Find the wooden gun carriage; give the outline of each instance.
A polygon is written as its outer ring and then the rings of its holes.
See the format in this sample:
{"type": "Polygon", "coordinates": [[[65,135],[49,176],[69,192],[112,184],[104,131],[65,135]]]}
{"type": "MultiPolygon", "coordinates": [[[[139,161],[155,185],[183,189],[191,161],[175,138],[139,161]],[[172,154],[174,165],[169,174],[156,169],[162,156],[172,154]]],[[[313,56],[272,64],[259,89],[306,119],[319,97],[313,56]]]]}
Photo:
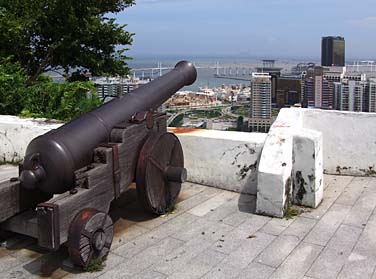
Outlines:
{"type": "MultiPolygon", "coordinates": [[[[149,87],[131,92],[138,98],[153,93],[158,94],[165,82],[171,82],[171,78],[182,77],[157,104],[151,104],[145,99],[144,111],[139,111],[137,104],[132,108],[133,112],[132,116],[114,124],[110,124],[106,128],[109,132],[104,142],[102,137],[90,153],[73,162],[71,167],[73,171],[70,183],[61,183],[61,179],[49,180],[51,176],[61,174],[48,167],[53,163],[66,170],[66,164],[73,161],[62,162],[58,160],[63,145],[64,156],[75,148],[69,148],[69,143],[63,137],[71,132],[65,125],[58,129],[35,139],[29,144],[24,161],[19,167],[20,176],[0,184],[0,196],[2,200],[0,207],[0,228],[36,238],[40,247],[54,251],[58,250],[63,244],[67,244],[70,257],[76,265],[86,267],[92,259],[104,258],[109,253],[113,236],[113,223],[109,214],[110,204],[128,190],[132,182],[136,182],[138,196],[145,209],[155,214],[164,214],[175,202],[181,189],[181,185],[186,179],[187,173],[184,167],[183,153],[178,137],[167,132],[167,114],[152,112],[153,107],[158,106],[181,87],[193,83],[197,74],[192,64],[184,61],[177,64],[174,70],[162,77],[149,83],[149,87]],[[45,145],[51,134],[56,151],[45,145]],[[51,182],[62,184],[50,189],[51,182]],[[52,137],[58,135],[57,141],[52,137]],[[64,135],[59,135],[62,130],[64,135]]],[[[80,138],[83,145],[87,142],[98,140],[80,138]]],[[[89,130],[88,137],[93,135],[89,130]]],[[[99,120],[103,120],[102,114],[99,120]]]]}

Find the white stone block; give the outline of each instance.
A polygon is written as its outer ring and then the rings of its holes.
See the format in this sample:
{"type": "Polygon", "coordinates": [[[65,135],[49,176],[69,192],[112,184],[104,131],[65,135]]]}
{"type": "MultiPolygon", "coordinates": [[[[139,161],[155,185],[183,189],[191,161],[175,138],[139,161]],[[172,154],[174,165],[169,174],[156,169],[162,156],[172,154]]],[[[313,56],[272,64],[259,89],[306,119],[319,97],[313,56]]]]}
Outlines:
{"type": "Polygon", "coordinates": [[[289,199],[291,196],[291,185],[292,157],[292,135],[288,133],[280,133],[276,134],[269,134],[262,153],[258,173],[257,201],[256,212],[259,214],[282,218],[289,199]]]}
{"type": "Polygon", "coordinates": [[[259,133],[251,133],[220,131],[211,130],[189,129],[172,129],[169,131],[176,133],[182,145],[185,159],[185,166],[188,172],[188,181],[232,191],[256,195],[257,188],[257,167],[259,163],[259,159],[265,139],[267,134],[259,133]]]}
{"type": "Polygon", "coordinates": [[[52,129],[55,129],[61,126],[62,124],[44,120],[46,119],[39,119],[21,118],[14,116],[2,115],[0,118],[0,162],[17,162],[23,159],[27,146],[32,139],[49,131],[52,129]]]}
{"type": "Polygon", "coordinates": [[[323,168],[322,133],[316,131],[305,129],[297,131],[293,138],[293,170],[292,174],[293,188],[293,203],[299,205],[315,208],[321,203],[323,196],[323,184],[324,186],[323,168]]]}

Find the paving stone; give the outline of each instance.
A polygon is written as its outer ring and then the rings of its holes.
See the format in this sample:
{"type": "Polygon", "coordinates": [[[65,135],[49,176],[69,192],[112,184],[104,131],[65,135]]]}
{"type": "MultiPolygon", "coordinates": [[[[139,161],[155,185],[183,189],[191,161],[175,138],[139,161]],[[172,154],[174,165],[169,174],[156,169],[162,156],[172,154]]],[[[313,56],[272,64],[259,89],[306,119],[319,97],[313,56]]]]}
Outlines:
{"type": "MultiPolygon", "coordinates": [[[[134,278],[151,279],[163,279],[168,278],[167,275],[151,270],[146,270],[142,272],[133,277],[134,278]]],[[[130,278],[132,278],[131,276],[130,278]]]]}
{"type": "Polygon", "coordinates": [[[237,194],[233,192],[226,192],[228,191],[220,193],[219,194],[210,199],[205,202],[200,204],[188,211],[188,213],[198,216],[203,216],[222,205],[227,201],[231,200],[233,198],[238,195],[239,194],[237,194]]]}
{"type": "Polygon", "coordinates": [[[285,235],[290,235],[297,236],[301,240],[308,234],[317,222],[317,220],[309,218],[300,217],[296,217],[293,222],[288,228],[284,230],[282,234],[285,235]]]}
{"type": "Polygon", "coordinates": [[[307,236],[304,241],[310,243],[325,246],[330,239],[334,234],[352,207],[349,206],[334,204],[330,209],[320,220],[310,232],[307,236]]]}
{"type": "Polygon", "coordinates": [[[337,175],[333,177],[333,180],[330,184],[325,194],[329,197],[338,197],[343,191],[352,181],[355,178],[352,176],[337,176],[337,175]]]}
{"type": "Polygon", "coordinates": [[[287,279],[302,278],[311,265],[319,255],[323,247],[314,244],[306,243],[302,242],[287,258],[280,266],[271,276],[270,278],[275,279],[282,279],[286,278],[287,279]]]}
{"type": "Polygon", "coordinates": [[[284,218],[283,219],[279,218],[273,218],[262,228],[261,229],[262,232],[278,236],[279,235],[292,223],[294,222],[294,219],[290,219],[288,220],[284,218]]]}
{"type": "Polygon", "coordinates": [[[306,212],[301,214],[302,217],[318,219],[320,219],[325,215],[328,210],[334,203],[341,194],[346,187],[350,184],[353,178],[354,177],[348,176],[336,176],[327,188],[324,193],[324,197],[322,202],[317,209],[306,212]]]}
{"type": "Polygon", "coordinates": [[[307,273],[308,276],[316,278],[336,278],[342,267],[346,261],[349,256],[361,233],[362,229],[353,226],[341,225],[337,232],[333,237],[307,273]]]}
{"type": "Polygon", "coordinates": [[[143,235],[150,231],[146,229],[131,222],[131,225],[129,225],[128,220],[119,220],[115,223],[114,228],[114,236],[112,244],[111,249],[115,249],[142,235],[143,235]]]}
{"type": "Polygon", "coordinates": [[[194,258],[190,261],[182,266],[178,272],[172,274],[169,278],[177,278],[182,279],[186,278],[188,279],[199,278],[206,274],[206,273],[220,262],[221,262],[226,255],[216,251],[209,249],[207,249],[194,258]]]}
{"type": "Polygon", "coordinates": [[[182,189],[177,201],[176,208],[174,211],[174,214],[169,214],[161,216],[163,218],[154,218],[140,222],[138,222],[138,225],[150,230],[155,228],[165,223],[179,215],[187,211],[191,206],[193,207],[200,203],[201,199],[205,200],[212,197],[218,191],[213,191],[209,188],[204,186],[191,183],[185,183],[182,185],[182,189]]]}
{"type": "Polygon", "coordinates": [[[373,214],[361,234],[359,239],[341,271],[338,278],[370,278],[374,272],[376,265],[376,240],[375,236],[376,226],[376,216],[373,214]]]}
{"type": "Polygon", "coordinates": [[[182,184],[181,192],[177,200],[177,203],[182,202],[180,201],[186,200],[192,197],[197,194],[202,192],[208,188],[208,187],[201,185],[188,182],[182,184]]]}
{"type": "Polygon", "coordinates": [[[247,267],[257,256],[259,254],[276,238],[274,236],[260,232],[257,232],[252,238],[248,238],[242,241],[241,245],[234,251],[229,254],[223,261],[222,263],[230,265],[236,266],[240,269],[247,267]]]}
{"type": "Polygon", "coordinates": [[[236,212],[239,212],[238,205],[238,195],[237,195],[219,207],[215,209],[212,210],[204,216],[206,220],[214,221],[218,221],[223,222],[224,219],[230,215],[236,212]]]}
{"type": "Polygon", "coordinates": [[[364,191],[351,209],[348,215],[344,221],[343,223],[349,225],[355,226],[362,227],[366,224],[369,218],[376,206],[376,192],[364,191]]]}
{"type": "Polygon", "coordinates": [[[224,219],[223,220],[224,223],[235,227],[239,226],[241,224],[252,216],[251,213],[246,213],[238,211],[237,211],[232,214],[228,216],[224,219]]]}
{"type": "Polygon", "coordinates": [[[239,211],[247,213],[252,213],[253,215],[256,211],[256,208],[257,196],[255,195],[244,194],[240,194],[238,202],[239,211]]]}
{"type": "Polygon", "coordinates": [[[179,231],[172,235],[174,237],[181,240],[188,241],[194,238],[198,238],[213,242],[223,238],[227,234],[235,228],[222,222],[218,222],[207,220],[204,218],[200,218],[192,223],[186,226],[179,231]]]}
{"type": "Polygon", "coordinates": [[[125,259],[115,254],[111,253],[110,253],[104,265],[104,269],[100,271],[91,273],[92,272],[85,272],[78,268],[72,268],[73,263],[70,263],[71,265],[64,268],[66,270],[70,273],[63,277],[66,279],[74,278],[81,279],[86,279],[99,277],[107,272],[112,270],[116,268],[122,263],[126,260],[125,259]]]}
{"type": "Polygon", "coordinates": [[[268,217],[260,216],[256,215],[252,215],[252,217],[248,219],[239,226],[226,235],[219,241],[213,244],[212,248],[220,252],[228,254],[235,250],[244,243],[244,240],[248,239],[248,237],[252,236],[268,222],[272,218],[268,217]]]}
{"type": "Polygon", "coordinates": [[[213,268],[202,277],[202,279],[222,279],[235,278],[242,271],[236,266],[220,262],[217,266],[213,268]]]}
{"type": "Polygon", "coordinates": [[[335,203],[346,205],[350,205],[350,206],[354,205],[357,200],[360,196],[363,191],[365,190],[367,181],[366,178],[362,177],[355,177],[344,190],[340,196],[338,198],[335,203]]]}
{"type": "MultiPolygon", "coordinates": [[[[130,259],[126,259],[116,268],[108,271],[99,278],[113,278],[117,277],[122,278],[127,278],[129,277],[134,278],[136,274],[140,273],[146,269],[150,267],[162,257],[167,254],[173,253],[176,249],[184,244],[182,241],[169,237],[158,242],[154,245],[149,247],[143,251],[139,254],[135,256],[130,259]]],[[[152,269],[151,270],[157,271],[159,270],[152,269]]]]}
{"type": "Polygon", "coordinates": [[[250,279],[248,278],[257,279],[264,279],[269,278],[269,276],[276,270],[273,268],[262,264],[256,263],[252,263],[244,269],[242,271],[238,277],[235,278],[244,279],[250,279]]]}
{"type": "Polygon", "coordinates": [[[50,253],[29,261],[29,262],[21,264],[11,268],[6,272],[1,274],[1,278],[37,278],[46,277],[57,278],[61,278],[67,275],[69,271],[66,271],[61,268],[62,264],[67,257],[67,253],[64,251],[57,251],[59,252],[50,253]]]}
{"type": "MultiPolygon", "coordinates": [[[[159,238],[163,238],[172,235],[178,231],[184,229],[185,229],[198,219],[198,217],[193,215],[189,213],[183,213],[183,214],[176,216],[172,219],[165,223],[163,225],[156,228],[152,231],[154,235],[155,235],[159,238]]],[[[171,216],[173,215],[175,214],[171,214],[171,216]]]]}
{"type": "Polygon", "coordinates": [[[262,252],[255,260],[256,262],[264,264],[276,268],[280,265],[296,246],[298,245],[300,241],[299,237],[290,235],[280,235],[264,250],[262,252]]]}
{"type": "Polygon", "coordinates": [[[22,261],[10,255],[10,253],[3,248],[0,248],[0,271],[1,273],[6,271],[18,265],[22,264],[22,261]]]}
{"type": "Polygon", "coordinates": [[[198,238],[199,239],[193,239],[182,245],[168,254],[166,254],[158,261],[153,265],[152,269],[159,272],[164,274],[171,275],[177,272],[179,272],[182,267],[188,262],[197,256],[202,252],[208,248],[209,248],[210,244],[207,240],[198,238]]]}
{"type": "Polygon", "coordinates": [[[376,191],[376,177],[363,177],[366,181],[366,185],[365,189],[369,191],[374,192],[376,191]]]}
{"type": "Polygon", "coordinates": [[[126,258],[131,258],[142,251],[150,246],[154,245],[161,240],[181,229],[185,227],[198,218],[188,213],[183,213],[175,218],[164,224],[164,225],[153,230],[113,250],[112,251],[116,254],[126,258]]]}
{"type": "Polygon", "coordinates": [[[220,193],[223,192],[222,190],[210,187],[206,187],[206,189],[205,190],[190,198],[182,201],[178,204],[177,210],[185,212],[202,203],[206,201],[220,193]]]}

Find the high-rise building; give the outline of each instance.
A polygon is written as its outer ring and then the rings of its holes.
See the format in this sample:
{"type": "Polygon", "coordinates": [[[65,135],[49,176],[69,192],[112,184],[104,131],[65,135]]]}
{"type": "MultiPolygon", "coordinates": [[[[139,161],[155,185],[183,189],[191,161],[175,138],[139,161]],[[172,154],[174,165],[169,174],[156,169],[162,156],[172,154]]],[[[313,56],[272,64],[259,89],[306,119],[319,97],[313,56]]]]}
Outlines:
{"type": "Polygon", "coordinates": [[[111,98],[120,97],[136,89],[140,86],[149,82],[148,80],[142,80],[135,78],[128,78],[106,77],[103,77],[93,80],[98,95],[102,100],[107,101],[111,99],[111,98]]]}
{"type": "Polygon", "coordinates": [[[367,92],[366,91],[367,83],[364,82],[360,82],[352,80],[344,80],[341,82],[335,82],[333,86],[334,86],[334,90],[335,108],[339,110],[346,111],[352,111],[359,112],[366,111],[364,99],[367,92]]]}
{"type": "Polygon", "coordinates": [[[313,108],[318,108],[329,109],[333,108],[333,104],[332,83],[327,80],[324,76],[324,69],[321,67],[315,67],[309,70],[308,70],[306,75],[303,80],[302,86],[303,104],[304,107],[313,108]]]}
{"type": "Polygon", "coordinates": [[[343,37],[341,37],[337,36],[337,37],[330,36],[328,37],[323,37],[322,40],[321,65],[324,66],[345,66],[345,41],[343,37]]]}
{"type": "Polygon", "coordinates": [[[367,88],[367,94],[368,112],[376,112],[376,82],[369,81],[367,88]]]}
{"type": "Polygon", "coordinates": [[[275,67],[275,60],[269,59],[266,59],[262,60],[262,64],[263,63],[262,67],[256,67],[257,72],[260,73],[268,73],[271,77],[271,96],[272,104],[276,106],[277,100],[277,85],[279,77],[281,76],[281,72],[282,68],[275,67]]]}
{"type": "Polygon", "coordinates": [[[300,104],[302,101],[301,99],[302,79],[297,77],[279,77],[277,83],[277,107],[280,108],[286,107],[290,107],[296,104],[300,104]]]}
{"type": "Polygon", "coordinates": [[[252,132],[268,132],[272,122],[271,103],[272,84],[271,77],[268,73],[252,73],[251,88],[250,115],[249,124],[249,130],[252,132]]]}

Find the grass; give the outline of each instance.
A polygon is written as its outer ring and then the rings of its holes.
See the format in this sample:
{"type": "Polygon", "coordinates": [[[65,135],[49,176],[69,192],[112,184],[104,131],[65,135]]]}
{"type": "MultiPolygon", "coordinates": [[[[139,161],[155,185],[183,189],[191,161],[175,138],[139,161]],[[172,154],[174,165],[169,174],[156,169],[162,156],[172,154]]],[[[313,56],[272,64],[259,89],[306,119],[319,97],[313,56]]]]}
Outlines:
{"type": "Polygon", "coordinates": [[[92,273],[102,271],[106,265],[105,266],[105,262],[106,258],[98,258],[91,260],[91,261],[88,265],[88,266],[83,268],[84,271],[87,272],[92,273]]]}
{"type": "Polygon", "coordinates": [[[301,211],[299,207],[292,205],[291,205],[287,207],[285,213],[284,212],[284,217],[288,220],[300,215],[301,213],[301,211]]]}
{"type": "Polygon", "coordinates": [[[171,215],[169,214],[174,214],[177,208],[176,204],[174,203],[170,205],[170,206],[166,208],[165,214],[162,216],[171,215]]]}
{"type": "Polygon", "coordinates": [[[221,116],[221,112],[217,110],[196,110],[194,111],[190,111],[189,114],[191,116],[199,118],[205,118],[207,119],[220,117],[221,116]]]}
{"type": "Polygon", "coordinates": [[[235,114],[247,117],[249,117],[250,109],[250,107],[248,106],[234,106],[232,107],[231,108],[231,112],[235,114]]]}

